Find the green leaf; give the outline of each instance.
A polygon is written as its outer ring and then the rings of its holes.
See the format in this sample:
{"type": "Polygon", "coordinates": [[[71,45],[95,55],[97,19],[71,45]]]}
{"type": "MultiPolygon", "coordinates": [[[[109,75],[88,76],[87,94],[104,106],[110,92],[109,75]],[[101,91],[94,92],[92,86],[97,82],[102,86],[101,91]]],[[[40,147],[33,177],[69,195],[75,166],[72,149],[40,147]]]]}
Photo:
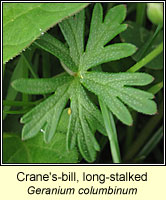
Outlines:
{"type": "Polygon", "coordinates": [[[3,63],[6,63],[10,59],[14,57],[20,53],[24,49],[31,44],[35,39],[41,35],[46,31],[64,18],[69,16],[82,9],[88,5],[88,3],[27,3],[3,3],[3,59],[3,63]]]}
{"type": "Polygon", "coordinates": [[[84,51],[84,32],[85,16],[85,12],[83,9],[81,12],[74,16],[62,21],[59,25],[64,36],[69,46],[70,54],[71,57],[78,67],[80,58],[84,51]]]}
{"type": "Polygon", "coordinates": [[[72,149],[75,145],[77,140],[79,149],[84,158],[89,162],[93,162],[95,159],[96,155],[96,151],[99,151],[100,149],[99,145],[94,136],[96,129],[100,130],[104,134],[105,134],[105,130],[103,126],[103,120],[100,112],[92,102],[90,101],[83,88],[78,82],[72,89],[74,91],[70,99],[71,99],[71,114],[70,114],[68,130],[67,135],[67,149],[72,149]]]}
{"type": "Polygon", "coordinates": [[[154,96],[150,93],[134,88],[128,87],[126,86],[135,85],[145,85],[151,82],[152,82],[153,78],[152,76],[147,74],[141,73],[120,73],[112,74],[100,72],[86,72],[82,74],[82,78],[81,81],[86,88],[97,95],[97,96],[102,98],[104,102],[116,117],[120,120],[125,124],[130,125],[132,124],[132,119],[130,114],[123,102],[128,105],[135,110],[139,112],[141,112],[145,114],[155,114],[157,110],[155,102],[151,100],[154,96]]]}
{"type": "Polygon", "coordinates": [[[35,136],[43,127],[45,131],[45,140],[46,142],[50,142],[51,138],[52,138],[54,133],[56,130],[61,114],[68,100],[69,96],[68,92],[67,92],[69,85],[70,84],[64,84],[56,90],[56,93],[52,95],[44,101],[30,111],[21,118],[21,122],[25,124],[22,131],[22,138],[23,140],[28,139],[35,136]]]}
{"type": "Polygon", "coordinates": [[[76,149],[69,151],[66,150],[64,141],[66,137],[64,133],[56,132],[55,137],[57,137],[50,142],[52,143],[46,144],[43,140],[43,135],[41,132],[35,137],[27,141],[21,141],[19,134],[9,133],[3,133],[3,163],[77,163],[78,161],[78,153],[76,149]]]}
{"type": "Polygon", "coordinates": [[[52,78],[48,78],[32,79],[26,79],[24,78],[18,79],[12,82],[12,87],[18,91],[23,93],[30,94],[45,94],[53,92],[60,86],[72,80],[72,77],[70,76],[66,73],[62,73],[52,78]]]}
{"type": "Polygon", "coordinates": [[[77,68],[75,64],[70,55],[69,49],[61,42],[52,36],[48,34],[43,35],[41,38],[36,41],[35,40],[35,44],[39,47],[52,54],[58,58],[73,71],[76,71],[77,68]]]}
{"type": "Polygon", "coordinates": [[[47,142],[51,141],[57,129],[61,115],[69,99],[70,105],[67,112],[69,116],[66,142],[66,146],[69,151],[77,145],[84,159],[92,163],[96,157],[96,151],[100,151],[100,147],[96,139],[95,134],[96,130],[105,135],[107,135],[104,125],[103,118],[99,109],[92,102],[82,84],[90,91],[97,95],[110,110],[119,119],[124,123],[128,125],[132,125],[132,118],[125,104],[140,112],[153,115],[156,111],[156,104],[152,101],[153,95],[139,89],[129,87],[132,86],[142,86],[151,83],[153,79],[151,75],[140,73],[121,73],[113,74],[96,71],[97,72],[87,72],[86,70],[108,61],[120,59],[132,55],[136,50],[135,46],[128,44],[113,44],[106,46],[113,38],[126,29],[126,25],[121,24],[126,15],[126,10],[123,5],[117,6],[109,10],[104,20],[103,17],[101,4],[96,4],[94,8],[90,30],[89,38],[84,53],[84,11],[60,23],[60,27],[68,46],[59,41],[52,36],[47,34],[43,36],[35,42],[38,46],[49,52],[60,59],[63,69],[72,76],[62,75],[58,77],[48,79],[18,80],[13,83],[14,87],[20,91],[34,94],[47,93],[55,91],[55,93],[42,102],[21,118],[21,122],[25,124],[22,131],[22,136],[24,140],[33,137],[41,130],[44,132],[44,140],[47,142]]]}
{"type": "Polygon", "coordinates": [[[127,57],[131,55],[136,51],[136,47],[130,44],[125,43],[123,44],[114,44],[107,46],[104,49],[103,47],[99,49],[95,49],[93,50],[89,53],[84,52],[86,53],[81,57],[81,64],[80,62],[81,69],[86,70],[87,70],[90,68],[98,65],[104,63],[111,61],[118,60],[122,58],[127,57]]]}
{"type": "Polygon", "coordinates": [[[130,44],[114,44],[106,46],[105,45],[121,32],[125,30],[128,27],[124,24],[120,24],[124,19],[126,15],[126,9],[124,5],[115,6],[115,7],[110,9],[106,15],[106,16],[103,23],[103,13],[101,4],[97,3],[94,8],[91,21],[90,32],[88,41],[85,53],[83,55],[81,58],[80,63],[80,70],[87,70],[90,68],[103,63],[111,61],[120,59],[131,55],[136,51],[136,47],[134,45],[130,44]]]}

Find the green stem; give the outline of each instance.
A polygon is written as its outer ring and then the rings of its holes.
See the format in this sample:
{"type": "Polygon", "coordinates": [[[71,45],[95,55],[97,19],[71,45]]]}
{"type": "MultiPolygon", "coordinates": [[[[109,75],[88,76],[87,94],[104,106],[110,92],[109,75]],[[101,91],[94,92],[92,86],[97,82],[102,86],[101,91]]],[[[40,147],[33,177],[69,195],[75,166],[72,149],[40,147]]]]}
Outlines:
{"type": "Polygon", "coordinates": [[[159,44],[155,49],[142,59],[129,69],[126,71],[131,72],[135,72],[142,68],[142,67],[148,63],[160,54],[163,50],[163,42],[159,44]]]}
{"type": "Polygon", "coordinates": [[[20,110],[13,110],[5,111],[4,109],[3,114],[5,113],[10,114],[15,114],[13,115],[19,114],[23,114],[29,111],[29,109],[24,109],[20,110]]]}
{"type": "Polygon", "coordinates": [[[160,82],[151,87],[148,91],[149,92],[155,95],[157,93],[163,88],[163,81],[160,82]]]}
{"type": "Polygon", "coordinates": [[[3,106],[19,106],[17,107],[21,106],[19,107],[24,106],[31,106],[39,104],[41,101],[41,100],[36,101],[32,102],[22,101],[17,101],[7,100],[3,100],[3,106]]]}
{"type": "Polygon", "coordinates": [[[136,23],[140,25],[143,25],[145,15],[146,7],[146,3],[137,3],[136,12],[136,23]]]}
{"type": "MultiPolygon", "coordinates": [[[[31,73],[34,78],[38,78],[38,76],[34,71],[32,67],[32,65],[30,61],[24,52],[23,54],[22,54],[25,61],[27,65],[27,66],[31,73]]],[[[46,96],[44,93],[43,97],[46,98],[46,96]]]]}
{"type": "Polygon", "coordinates": [[[27,64],[27,66],[31,73],[34,78],[38,78],[38,77],[34,71],[30,62],[25,54],[23,53],[22,55],[24,59],[26,64],[27,64]]]}
{"type": "Polygon", "coordinates": [[[116,129],[113,117],[111,113],[107,108],[105,104],[102,99],[99,99],[99,103],[101,108],[101,110],[103,117],[106,130],[106,132],[107,132],[110,143],[110,147],[113,160],[114,163],[121,163],[120,151],[118,141],[116,129]]]}
{"type": "Polygon", "coordinates": [[[140,51],[136,52],[135,56],[137,57],[137,61],[140,61],[144,56],[145,58],[146,52],[147,52],[149,48],[152,44],[160,32],[162,28],[161,24],[160,26],[159,24],[155,31],[153,35],[149,37],[149,38],[145,43],[139,50],[140,51]]]}

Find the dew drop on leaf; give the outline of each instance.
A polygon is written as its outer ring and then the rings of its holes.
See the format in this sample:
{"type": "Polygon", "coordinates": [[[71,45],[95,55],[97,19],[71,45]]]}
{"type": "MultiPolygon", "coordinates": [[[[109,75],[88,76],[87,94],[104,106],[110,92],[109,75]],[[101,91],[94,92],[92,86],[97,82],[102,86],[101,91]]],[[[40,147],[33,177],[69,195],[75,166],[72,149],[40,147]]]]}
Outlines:
{"type": "Polygon", "coordinates": [[[40,129],[40,132],[44,133],[46,132],[42,129],[40,129]]]}

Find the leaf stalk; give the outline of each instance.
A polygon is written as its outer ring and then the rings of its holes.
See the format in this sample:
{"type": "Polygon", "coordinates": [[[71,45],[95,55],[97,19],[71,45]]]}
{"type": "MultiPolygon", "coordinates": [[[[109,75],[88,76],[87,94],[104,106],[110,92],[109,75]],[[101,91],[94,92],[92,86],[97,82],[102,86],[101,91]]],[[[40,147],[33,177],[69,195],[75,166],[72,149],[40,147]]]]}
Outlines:
{"type": "Polygon", "coordinates": [[[121,159],[119,146],[118,141],[116,129],[115,124],[113,117],[113,115],[109,111],[101,98],[99,100],[99,105],[100,103],[101,110],[103,117],[106,130],[110,142],[110,146],[112,157],[114,163],[121,163],[121,159]]]}

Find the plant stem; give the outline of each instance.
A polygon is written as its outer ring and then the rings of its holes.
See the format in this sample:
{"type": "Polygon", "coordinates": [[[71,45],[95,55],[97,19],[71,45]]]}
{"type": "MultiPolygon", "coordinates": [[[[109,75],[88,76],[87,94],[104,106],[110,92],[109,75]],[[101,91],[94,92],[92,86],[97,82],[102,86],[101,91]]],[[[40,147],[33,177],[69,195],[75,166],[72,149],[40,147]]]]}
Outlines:
{"type": "Polygon", "coordinates": [[[137,57],[137,61],[140,61],[144,56],[145,58],[146,53],[156,38],[160,32],[162,28],[161,24],[160,26],[159,24],[155,31],[153,35],[151,35],[147,41],[145,43],[139,50],[140,51],[136,52],[135,56],[137,57]]]}
{"type": "Polygon", "coordinates": [[[155,49],[142,59],[129,69],[126,71],[131,72],[135,72],[142,68],[142,67],[148,63],[160,54],[163,50],[163,42],[159,44],[155,49]]]}
{"type": "Polygon", "coordinates": [[[153,94],[155,94],[159,92],[163,87],[163,81],[160,82],[151,87],[148,91],[149,92],[153,94]]]}
{"type": "Polygon", "coordinates": [[[21,106],[19,107],[24,106],[31,106],[39,104],[41,101],[42,100],[34,101],[34,102],[20,101],[7,100],[3,100],[3,106],[21,106]]]}
{"type": "Polygon", "coordinates": [[[34,78],[38,78],[38,77],[34,71],[30,62],[24,52],[22,55],[24,59],[26,64],[27,64],[27,66],[31,73],[34,78]]]}
{"type": "Polygon", "coordinates": [[[143,25],[145,15],[146,7],[146,3],[137,3],[136,12],[136,23],[140,25],[143,25]]]}
{"type": "Polygon", "coordinates": [[[28,109],[23,109],[21,110],[13,110],[5,111],[4,109],[3,113],[12,114],[16,115],[17,114],[24,114],[30,110],[28,109]]]}
{"type": "Polygon", "coordinates": [[[107,132],[110,143],[110,147],[113,160],[114,163],[121,163],[120,151],[118,141],[116,129],[113,117],[111,113],[107,108],[105,104],[102,99],[99,99],[99,103],[101,108],[101,110],[103,117],[106,130],[106,132],[107,132]]]}

